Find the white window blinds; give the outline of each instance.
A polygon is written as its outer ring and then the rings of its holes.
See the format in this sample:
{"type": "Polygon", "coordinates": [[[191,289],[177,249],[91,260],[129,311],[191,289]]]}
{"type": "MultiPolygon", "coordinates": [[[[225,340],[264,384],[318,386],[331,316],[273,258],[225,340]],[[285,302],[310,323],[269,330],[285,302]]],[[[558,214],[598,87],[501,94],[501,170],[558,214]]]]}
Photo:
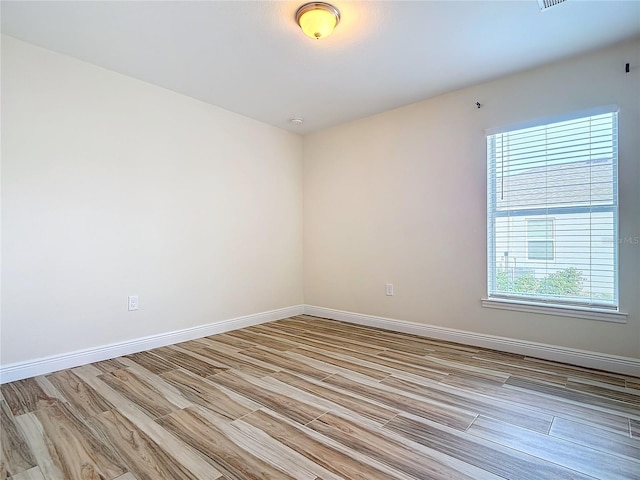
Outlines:
{"type": "Polygon", "coordinates": [[[549,304],[567,304],[598,308],[618,308],[617,162],[617,112],[609,112],[487,135],[488,182],[488,297],[549,304]]]}

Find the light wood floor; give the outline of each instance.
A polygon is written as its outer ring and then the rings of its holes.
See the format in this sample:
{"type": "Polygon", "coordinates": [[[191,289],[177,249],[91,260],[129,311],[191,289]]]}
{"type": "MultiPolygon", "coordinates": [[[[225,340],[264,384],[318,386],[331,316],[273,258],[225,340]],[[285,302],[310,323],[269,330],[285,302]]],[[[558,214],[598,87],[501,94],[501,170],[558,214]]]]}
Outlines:
{"type": "Polygon", "coordinates": [[[2,385],[2,451],[0,479],[116,479],[120,480],[247,479],[331,480],[336,479],[515,479],[640,479],[640,379],[311,317],[301,316],[2,385]]]}

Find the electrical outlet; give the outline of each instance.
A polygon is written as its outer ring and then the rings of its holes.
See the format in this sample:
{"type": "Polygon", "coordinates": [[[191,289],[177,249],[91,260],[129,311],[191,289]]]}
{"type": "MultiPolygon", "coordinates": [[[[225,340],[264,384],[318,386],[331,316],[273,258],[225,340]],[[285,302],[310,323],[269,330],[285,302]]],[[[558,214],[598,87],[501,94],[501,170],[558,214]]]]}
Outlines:
{"type": "Polygon", "coordinates": [[[385,286],[385,291],[387,296],[393,296],[394,294],[394,288],[393,284],[389,283],[388,282],[385,286]]]}
{"type": "Polygon", "coordinates": [[[132,296],[128,296],[128,310],[131,311],[138,310],[139,306],[139,299],[138,295],[130,295],[132,296]]]}

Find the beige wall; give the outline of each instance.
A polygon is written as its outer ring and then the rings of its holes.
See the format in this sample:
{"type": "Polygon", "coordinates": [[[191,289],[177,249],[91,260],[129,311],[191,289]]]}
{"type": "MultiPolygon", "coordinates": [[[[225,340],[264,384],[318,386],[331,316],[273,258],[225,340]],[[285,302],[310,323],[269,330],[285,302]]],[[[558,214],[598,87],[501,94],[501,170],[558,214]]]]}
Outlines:
{"type": "Polygon", "coordinates": [[[205,103],[3,36],[2,49],[2,364],[25,361],[192,327],[302,303],[302,138],[205,103]],[[127,295],[139,294],[141,310],[127,313],[127,295]]]}
{"type": "Polygon", "coordinates": [[[324,307],[632,357],[640,358],[640,245],[623,244],[620,249],[622,309],[630,313],[627,325],[485,309],[479,302],[486,293],[485,129],[617,102],[620,107],[620,237],[640,237],[640,69],[624,74],[623,63],[640,64],[640,41],[428,100],[303,138],[192,99],[4,36],[2,50],[2,275],[1,364],[5,365],[164,333],[303,303],[324,307]],[[126,312],[126,296],[140,294],[140,311],[126,312]],[[384,296],[386,282],[395,284],[396,296],[384,296]]]}
{"type": "Polygon", "coordinates": [[[626,324],[481,308],[480,299],[486,296],[486,129],[612,104],[619,104],[620,237],[640,237],[640,66],[640,42],[635,42],[459,91],[304,137],[304,279],[306,304],[493,335],[640,358],[640,245],[620,245],[620,297],[622,310],[630,313],[626,324]],[[385,297],[384,283],[395,284],[395,297],[385,297]],[[623,72],[627,61],[636,67],[628,75],[623,72]],[[484,106],[476,109],[476,100],[484,106]]]}

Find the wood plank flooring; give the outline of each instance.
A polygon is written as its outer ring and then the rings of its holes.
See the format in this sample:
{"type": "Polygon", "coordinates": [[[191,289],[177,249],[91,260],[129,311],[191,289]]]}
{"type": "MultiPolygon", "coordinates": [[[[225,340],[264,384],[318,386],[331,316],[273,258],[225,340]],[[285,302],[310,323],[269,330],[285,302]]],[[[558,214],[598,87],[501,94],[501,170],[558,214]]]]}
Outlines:
{"type": "Polygon", "coordinates": [[[640,480],[640,379],[510,354],[306,316],[300,316],[2,385],[0,392],[1,433],[0,480],[215,480],[291,479],[296,480],[389,480],[500,479],[527,480],[564,479],[640,480]]]}

